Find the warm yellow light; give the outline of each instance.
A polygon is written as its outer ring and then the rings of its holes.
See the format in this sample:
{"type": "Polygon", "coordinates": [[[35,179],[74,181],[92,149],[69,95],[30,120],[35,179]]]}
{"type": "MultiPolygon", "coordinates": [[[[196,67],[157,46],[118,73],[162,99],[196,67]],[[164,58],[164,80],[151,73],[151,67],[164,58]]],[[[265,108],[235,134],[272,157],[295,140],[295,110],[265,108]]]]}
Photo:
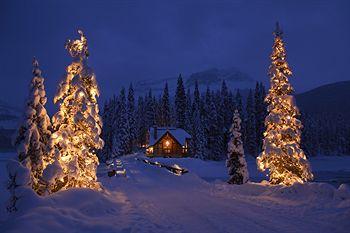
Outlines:
{"type": "Polygon", "coordinates": [[[153,153],[153,147],[148,147],[146,150],[146,151],[148,154],[153,153]]]}
{"type": "Polygon", "coordinates": [[[267,170],[269,173],[269,179],[271,184],[291,185],[295,183],[303,183],[313,178],[309,165],[304,153],[300,147],[302,123],[296,118],[299,114],[298,108],[295,106],[294,99],[292,95],[293,89],[288,80],[292,73],[286,61],[286,53],[280,32],[275,34],[275,40],[271,57],[271,64],[269,70],[269,75],[271,79],[271,86],[268,94],[264,100],[268,103],[268,115],[265,119],[266,130],[264,133],[264,138],[263,151],[257,159],[257,163],[259,170],[263,171],[267,170]]]}
{"type": "Polygon", "coordinates": [[[168,141],[165,141],[166,148],[167,147],[171,146],[170,145],[170,141],[166,140],[168,141]]]}

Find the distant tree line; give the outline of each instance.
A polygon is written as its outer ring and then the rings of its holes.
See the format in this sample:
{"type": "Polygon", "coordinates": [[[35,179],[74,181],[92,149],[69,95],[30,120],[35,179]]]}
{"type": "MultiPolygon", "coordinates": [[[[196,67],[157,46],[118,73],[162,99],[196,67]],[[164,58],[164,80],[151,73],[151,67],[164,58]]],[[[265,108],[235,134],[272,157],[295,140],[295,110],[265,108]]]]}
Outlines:
{"type": "MultiPolygon", "coordinates": [[[[266,95],[266,89],[262,83],[257,82],[255,88],[249,90],[243,97],[241,89],[230,90],[223,79],[220,90],[212,90],[208,87],[205,92],[201,93],[196,81],[194,90],[186,89],[182,78],[179,74],[175,95],[170,97],[168,83],[165,84],[162,94],[158,95],[153,94],[151,89],[145,96],[138,96],[136,101],[134,90],[131,83],[128,89],[122,88],[119,94],[112,97],[105,103],[102,116],[104,124],[102,134],[105,145],[99,154],[100,160],[105,161],[111,158],[131,153],[147,143],[147,132],[150,127],[155,126],[162,127],[173,126],[185,129],[192,137],[190,148],[190,152],[193,156],[207,160],[221,160],[226,158],[227,145],[229,138],[229,130],[232,124],[234,110],[237,109],[242,119],[242,137],[245,153],[255,157],[261,152],[263,137],[263,133],[265,128],[264,121],[267,113],[264,99],[266,95]]],[[[318,115],[312,117],[303,113],[301,117],[304,125],[302,146],[308,156],[320,154],[350,154],[350,127],[342,118],[336,119],[318,115]]]]}
{"type": "Polygon", "coordinates": [[[344,116],[341,112],[326,112],[321,114],[309,113],[301,114],[301,119],[304,125],[302,137],[302,145],[304,150],[306,154],[310,156],[321,155],[350,155],[350,120],[344,116]]]}

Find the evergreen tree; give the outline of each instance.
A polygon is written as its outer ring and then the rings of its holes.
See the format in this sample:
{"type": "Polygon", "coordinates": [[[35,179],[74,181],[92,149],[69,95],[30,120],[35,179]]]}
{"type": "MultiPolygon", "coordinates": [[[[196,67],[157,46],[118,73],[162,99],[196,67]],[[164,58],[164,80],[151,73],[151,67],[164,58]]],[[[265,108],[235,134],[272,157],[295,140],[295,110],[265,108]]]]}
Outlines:
{"type": "Polygon", "coordinates": [[[192,102],[190,89],[187,90],[186,101],[186,105],[185,122],[185,129],[191,136],[192,134],[192,113],[193,115],[192,108],[192,102]]]}
{"type": "Polygon", "coordinates": [[[317,127],[318,129],[317,122],[314,118],[307,114],[302,114],[302,118],[301,118],[304,123],[304,127],[302,133],[302,148],[307,156],[314,156],[318,154],[319,152],[319,144],[317,132],[317,127]]]}
{"type": "Polygon", "coordinates": [[[162,112],[162,117],[161,126],[168,127],[169,127],[171,123],[170,109],[169,94],[168,85],[166,82],[162,97],[162,103],[161,108],[162,112]]]}
{"type": "Polygon", "coordinates": [[[7,169],[8,179],[6,185],[6,187],[10,194],[10,197],[7,204],[6,208],[8,212],[14,212],[18,210],[17,202],[22,198],[23,198],[24,189],[28,188],[32,182],[30,171],[27,167],[23,166],[20,162],[13,160],[9,160],[6,167],[7,169]]]}
{"type": "Polygon", "coordinates": [[[110,159],[113,153],[113,140],[114,136],[113,132],[113,114],[115,113],[113,103],[114,105],[113,100],[110,100],[104,104],[104,107],[102,117],[103,122],[104,122],[101,135],[104,142],[104,146],[100,151],[98,154],[99,160],[100,161],[105,162],[110,159]]]}
{"type": "Polygon", "coordinates": [[[161,126],[162,124],[162,101],[161,96],[158,96],[158,98],[154,97],[155,111],[156,115],[155,113],[155,125],[157,126],[161,126]]]}
{"type": "Polygon", "coordinates": [[[334,137],[336,141],[335,142],[335,150],[336,154],[340,155],[344,155],[346,154],[347,138],[347,125],[343,115],[341,113],[337,113],[335,119],[335,127],[334,132],[336,136],[334,137]]]}
{"type": "Polygon", "coordinates": [[[147,97],[147,94],[145,98],[146,104],[145,102],[146,106],[146,127],[147,129],[155,125],[155,105],[152,93],[152,90],[150,89],[147,97]]]}
{"type": "Polygon", "coordinates": [[[100,137],[102,124],[96,97],[100,95],[94,73],[87,64],[88,51],[87,40],[82,31],[79,30],[80,40],[67,41],[66,48],[74,60],[67,68],[67,73],[65,79],[61,82],[57,93],[54,99],[55,104],[59,103],[59,110],[53,117],[53,126],[55,131],[51,137],[51,148],[57,162],[50,166],[46,175],[46,181],[52,182],[51,191],[55,191],[75,187],[81,187],[97,189],[101,186],[97,183],[96,171],[98,163],[98,159],[96,155],[96,150],[102,148],[104,143],[100,137]]]}
{"type": "Polygon", "coordinates": [[[209,120],[209,116],[211,109],[212,98],[211,97],[211,92],[208,86],[205,93],[205,94],[203,97],[203,103],[202,110],[203,122],[205,126],[205,134],[207,138],[208,136],[210,124],[209,120]]]}
{"type": "Polygon", "coordinates": [[[137,110],[136,116],[137,116],[136,120],[137,124],[137,141],[139,146],[141,146],[145,144],[147,140],[146,138],[147,132],[147,130],[146,119],[144,115],[145,109],[144,99],[140,96],[138,99],[137,110]]]}
{"type": "Polygon", "coordinates": [[[292,95],[293,89],[288,79],[292,74],[286,59],[286,52],[284,47],[284,43],[282,39],[282,33],[278,24],[274,33],[275,37],[274,40],[273,51],[271,55],[271,64],[269,68],[269,76],[271,77],[270,88],[266,101],[269,105],[268,110],[269,113],[265,120],[266,129],[262,152],[257,159],[258,168],[263,171],[268,169],[271,184],[276,184],[291,185],[297,182],[302,183],[313,178],[308,162],[304,153],[300,146],[300,141],[302,122],[296,118],[299,114],[292,95]]]}
{"type": "Polygon", "coordinates": [[[222,100],[221,92],[217,91],[211,95],[214,96],[214,104],[216,109],[217,115],[217,121],[216,121],[218,132],[218,146],[217,151],[218,149],[218,154],[220,154],[220,159],[224,159],[224,156],[227,150],[227,147],[228,131],[225,127],[224,116],[225,118],[225,113],[228,110],[224,111],[222,100]]]}
{"type": "Polygon", "coordinates": [[[230,177],[227,183],[234,184],[242,184],[247,182],[249,178],[249,175],[246,162],[243,148],[243,144],[240,131],[241,129],[241,120],[239,115],[238,110],[236,110],[233,119],[233,123],[230,129],[230,140],[228,144],[228,158],[226,161],[226,165],[228,168],[228,172],[230,177]]]}
{"type": "Polygon", "coordinates": [[[33,64],[33,77],[30,86],[30,91],[26,105],[25,115],[21,126],[20,126],[14,143],[17,149],[19,161],[29,169],[31,173],[31,181],[32,187],[37,193],[42,194],[45,190],[45,185],[42,179],[43,170],[45,169],[47,165],[53,162],[53,157],[49,155],[47,146],[51,133],[51,124],[50,119],[45,108],[45,105],[47,101],[44,83],[44,79],[41,75],[38,62],[34,57],[33,64]]]}
{"type": "Polygon", "coordinates": [[[244,125],[245,125],[245,146],[246,150],[250,155],[255,156],[257,155],[257,146],[256,127],[256,123],[254,107],[253,102],[253,97],[252,90],[250,89],[247,100],[246,111],[246,121],[244,125]]]}
{"type": "Polygon", "coordinates": [[[193,156],[200,159],[205,160],[203,159],[208,159],[207,150],[207,141],[205,135],[203,124],[199,107],[195,107],[193,114],[193,121],[192,128],[191,133],[192,131],[192,137],[190,143],[190,151],[193,156]]]}
{"type": "Polygon", "coordinates": [[[180,74],[177,81],[177,86],[175,96],[175,117],[176,127],[180,128],[185,129],[186,119],[186,111],[187,107],[186,103],[186,97],[185,90],[182,77],[181,74],[180,74]]]}
{"type": "Polygon", "coordinates": [[[232,91],[229,91],[228,98],[228,102],[230,103],[226,106],[223,106],[227,109],[228,113],[228,119],[232,119],[234,114],[236,104],[235,102],[235,98],[232,91]]]}
{"type": "Polygon", "coordinates": [[[128,147],[128,153],[131,153],[136,139],[136,129],[135,110],[135,103],[134,92],[132,84],[130,84],[128,92],[127,106],[127,110],[128,130],[128,140],[129,138],[128,147]]]}
{"type": "Polygon", "coordinates": [[[223,80],[221,90],[221,96],[220,101],[221,99],[220,108],[220,113],[222,116],[224,126],[224,130],[228,132],[229,130],[232,112],[231,114],[231,103],[233,102],[230,102],[229,93],[225,80],[223,80]]]}
{"type": "Polygon", "coordinates": [[[241,117],[243,116],[243,110],[242,97],[240,93],[240,91],[241,90],[237,89],[235,99],[235,109],[237,109],[241,117]]]}
{"type": "Polygon", "coordinates": [[[128,128],[129,130],[128,121],[128,115],[127,111],[126,102],[125,90],[123,87],[120,92],[119,96],[117,100],[117,113],[118,115],[116,125],[116,129],[117,129],[114,142],[115,147],[114,150],[115,155],[120,156],[129,153],[129,135],[128,128]]]}
{"type": "Polygon", "coordinates": [[[201,100],[198,84],[197,79],[195,82],[195,86],[193,98],[193,104],[192,109],[193,107],[193,113],[196,107],[197,108],[201,110],[201,100]]]}
{"type": "Polygon", "coordinates": [[[218,116],[214,100],[215,99],[210,97],[211,101],[210,102],[210,110],[208,114],[208,126],[207,130],[208,140],[208,159],[213,160],[220,160],[222,155],[221,153],[222,151],[222,141],[221,132],[218,123],[218,116]]]}
{"type": "Polygon", "coordinates": [[[264,88],[262,83],[257,82],[256,85],[254,96],[254,101],[255,117],[256,123],[255,121],[256,132],[256,136],[257,152],[260,153],[261,151],[263,138],[264,126],[264,121],[266,114],[266,110],[264,100],[265,96],[264,95],[264,88]]]}

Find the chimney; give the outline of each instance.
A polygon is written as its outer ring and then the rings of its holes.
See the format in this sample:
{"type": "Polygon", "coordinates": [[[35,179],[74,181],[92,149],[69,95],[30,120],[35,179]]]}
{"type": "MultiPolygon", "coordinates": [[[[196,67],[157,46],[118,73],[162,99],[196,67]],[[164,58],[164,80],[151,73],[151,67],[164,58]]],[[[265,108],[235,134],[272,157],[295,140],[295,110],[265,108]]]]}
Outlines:
{"type": "Polygon", "coordinates": [[[152,127],[154,128],[154,138],[156,141],[157,137],[157,126],[152,127]]]}

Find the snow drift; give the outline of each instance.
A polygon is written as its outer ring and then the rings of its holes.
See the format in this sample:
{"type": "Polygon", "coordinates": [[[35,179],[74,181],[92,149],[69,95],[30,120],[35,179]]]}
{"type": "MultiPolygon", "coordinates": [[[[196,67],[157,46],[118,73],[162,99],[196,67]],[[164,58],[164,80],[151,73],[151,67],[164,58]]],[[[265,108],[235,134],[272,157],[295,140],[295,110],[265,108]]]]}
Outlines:
{"type": "MultiPolygon", "coordinates": [[[[25,232],[29,229],[33,232],[284,232],[347,232],[350,226],[350,189],[348,185],[344,184],[337,187],[324,183],[310,183],[302,185],[297,184],[290,187],[278,186],[271,186],[265,183],[255,183],[251,182],[244,185],[230,185],[220,179],[202,179],[203,175],[210,176],[213,169],[213,176],[219,176],[219,167],[225,168],[223,162],[212,162],[193,159],[158,159],[164,163],[173,164],[175,160],[182,167],[189,169],[189,173],[179,176],[173,174],[164,169],[149,165],[135,159],[135,155],[122,157],[122,161],[127,171],[127,178],[121,177],[108,177],[106,173],[107,167],[99,166],[98,178],[105,188],[102,192],[85,189],[73,189],[66,191],[62,191],[47,197],[39,197],[28,188],[18,203],[18,211],[11,214],[2,211],[0,217],[0,232],[25,232]]],[[[6,202],[6,197],[1,193],[1,203],[6,202]]],[[[0,192],[5,193],[5,189],[0,192]]]]}

